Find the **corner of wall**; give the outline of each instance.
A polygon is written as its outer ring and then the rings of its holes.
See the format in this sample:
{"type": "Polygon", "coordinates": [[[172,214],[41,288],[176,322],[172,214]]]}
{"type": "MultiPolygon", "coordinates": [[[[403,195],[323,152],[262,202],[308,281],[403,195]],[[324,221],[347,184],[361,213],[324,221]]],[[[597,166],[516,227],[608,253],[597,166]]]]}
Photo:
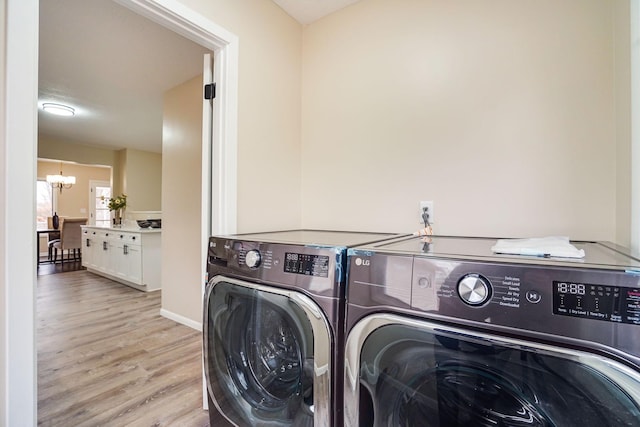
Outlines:
{"type": "Polygon", "coordinates": [[[116,151],[115,156],[114,166],[113,173],[113,180],[112,187],[114,195],[125,194],[127,189],[126,177],[127,153],[127,149],[124,149],[116,151]]]}
{"type": "Polygon", "coordinates": [[[629,0],[617,0],[612,3],[613,20],[614,64],[615,86],[614,90],[615,102],[615,128],[616,150],[616,176],[615,237],[616,243],[629,247],[631,240],[631,226],[632,218],[631,214],[633,194],[631,190],[632,184],[632,176],[631,111],[631,35],[630,4],[629,0]]]}
{"type": "MultiPolygon", "coordinates": [[[[8,368],[8,362],[6,358],[7,351],[5,331],[6,331],[6,319],[4,315],[7,312],[5,308],[8,302],[6,297],[8,284],[5,279],[6,275],[5,264],[7,249],[7,240],[4,232],[6,225],[6,220],[3,208],[0,211],[0,312],[4,314],[0,316],[0,414],[6,414],[7,386],[7,380],[5,373],[8,368]]],[[[6,63],[6,42],[5,31],[0,31],[0,105],[4,108],[0,108],[0,111],[6,111],[7,103],[5,91],[6,83],[5,67],[6,63]]],[[[6,159],[6,146],[7,142],[6,138],[5,113],[0,114],[0,159],[6,159]]],[[[5,28],[7,23],[5,12],[6,8],[6,0],[0,0],[0,27],[5,28]]],[[[5,191],[4,186],[0,186],[0,206],[8,206],[8,202],[5,191]]],[[[4,161],[0,163],[0,176],[2,182],[7,182],[7,173],[4,161]]],[[[6,421],[4,415],[0,419],[0,426],[4,426],[6,421]]]]}
{"type": "Polygon", "coordinates": [[[636,253],[640,253],[640,116],[640,73],[640,0],[630,0],[630,43],[631,57],[630,61],[631,87],[631,185],[630,191],[631,197],[631,205],[630,212],[631,216],[630,235],[630,245],[632,250],[636,253]]]}

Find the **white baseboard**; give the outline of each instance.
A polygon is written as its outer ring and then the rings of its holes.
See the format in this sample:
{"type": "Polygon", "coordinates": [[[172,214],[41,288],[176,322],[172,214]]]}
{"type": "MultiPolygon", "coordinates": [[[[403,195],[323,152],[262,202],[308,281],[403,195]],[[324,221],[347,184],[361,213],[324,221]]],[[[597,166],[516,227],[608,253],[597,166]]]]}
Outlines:
{"type": "Polygon", "coordinates": [[[162,307],[160,311],[161,316],[169,319],[199,331],[202,332],[202,324],[193,320],[177,314],[167,310],[162,307]]]}

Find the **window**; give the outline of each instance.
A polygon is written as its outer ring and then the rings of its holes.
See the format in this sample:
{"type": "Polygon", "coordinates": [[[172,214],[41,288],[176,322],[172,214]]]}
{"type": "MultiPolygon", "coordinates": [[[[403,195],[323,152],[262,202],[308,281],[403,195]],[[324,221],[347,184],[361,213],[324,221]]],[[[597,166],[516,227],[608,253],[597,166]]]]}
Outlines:
{"type": "Polygon", "coordinates": [[[37,228],[41,229],[45,229],[49,228],[47,218],[53,216],[54,212],[54,193],[50,184],[43,180],[37,180],[36,197],[36,210],[37,228]]]}

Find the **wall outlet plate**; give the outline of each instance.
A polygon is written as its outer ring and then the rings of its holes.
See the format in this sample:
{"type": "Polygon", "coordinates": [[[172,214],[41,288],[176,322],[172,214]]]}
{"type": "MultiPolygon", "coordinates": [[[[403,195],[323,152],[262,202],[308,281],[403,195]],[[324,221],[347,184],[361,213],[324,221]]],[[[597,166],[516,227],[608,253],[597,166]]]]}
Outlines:
{"type": "Polygon", "coordinates": [[[433,224],[434,222],[434,202],[432,201],[420,201],[419,204],[419,223],[424,226],[423,213],[424,209],[426,208],[429,216],[428,221],[429,219],[429,224],[433,224]]]}

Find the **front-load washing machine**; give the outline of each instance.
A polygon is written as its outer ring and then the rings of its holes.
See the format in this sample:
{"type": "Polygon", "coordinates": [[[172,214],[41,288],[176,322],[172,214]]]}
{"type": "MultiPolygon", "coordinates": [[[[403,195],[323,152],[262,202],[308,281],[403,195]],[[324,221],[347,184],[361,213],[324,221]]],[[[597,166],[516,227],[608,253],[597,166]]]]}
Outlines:
{"type": "Polygon", "coordinates": [[[504,427],[603,427],[640,426],[640,260],[620,247],[604,242],[572,242],[587,254],[581,260],[500,255],[491,252],[495,239],[451,237],[434,237],[425,241],[419,238],[405,238],[349,249],[349,270],[346,323],[347,335],[345,354],[345,426],[504,427]]]}
{"type": "Polygon", "coordinates": [[[343,420],[341,399],[342,395],[344,304],[346,272],[346,249],[350,246],[396,237],[392,234],[309,230],[286,231],[211,237],[208,250],[208,279],[204,300],[204,363],[211,425],[260,426],[341,426],[343,420]]]}

